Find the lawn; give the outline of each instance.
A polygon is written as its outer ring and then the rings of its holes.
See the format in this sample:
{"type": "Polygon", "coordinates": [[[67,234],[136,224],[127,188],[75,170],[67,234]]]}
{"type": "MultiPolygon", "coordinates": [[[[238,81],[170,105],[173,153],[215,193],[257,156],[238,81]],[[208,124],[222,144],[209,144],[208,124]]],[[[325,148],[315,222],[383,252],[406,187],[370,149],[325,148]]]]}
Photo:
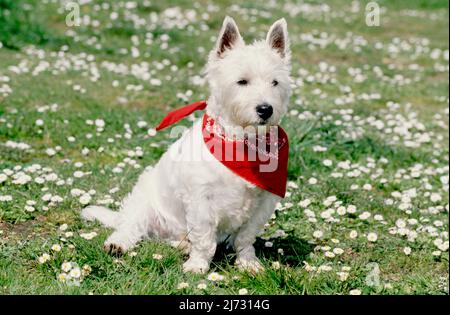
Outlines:
{"type": "Polygon", "coordinates": [[[380,1],[380,26],[366,26],[365,1],[258,1],[151,0],[115,1],[80,1],[81,26],[66,26],[65,0],[0,0],[0,294],[448,294],[449,278],[448,254],[449,124],[449,3],[443,0],[380,1]],[[169,110],[207,97],[208,90],[201,73],[225,15],[234,16],[247,43],[264,37],[270,25],[281,16],[287,19],[292,52],[292,95],[289,112],[281,123],[290,137],[289,190],[255,245],[266,270],[257,276],[236,270],[233,253],[220,247],[208,275],[183,274],[183,252],[156,241],[145,241],[123,257],[111,257],[101,247],[110,230],[80,219],[80,212],[87,204],[103,204],[116,210],[144,168],[155,163],[173,140],[166,131],[155,133],[153,128],[169,110]]]}

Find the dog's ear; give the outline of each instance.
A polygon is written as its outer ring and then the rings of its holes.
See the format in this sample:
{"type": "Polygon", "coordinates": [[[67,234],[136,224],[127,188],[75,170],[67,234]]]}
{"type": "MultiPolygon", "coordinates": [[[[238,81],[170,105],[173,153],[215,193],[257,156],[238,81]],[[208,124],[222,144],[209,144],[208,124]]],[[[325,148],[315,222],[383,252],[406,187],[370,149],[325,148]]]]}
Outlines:
{"type": "Polygon", "coordinates": [[[289,61],[290,57],[290,52],[286,20],[283,18],[276,21],[270,28],[267,35],[266,40],[269,46],[273,49],[278,53],[279,53],[281,57],[289,61]]]}
{"type": "Polygon", "coordinates": [[[222,28],[219,35],[216,45],[216,54],[219,58],[223,56],[223,54],[226,50],[230,50],[238,45],[245,44],[240,34],[237,26],[234,20],[230,16],[226,16],[223,22],[222,28]]]}

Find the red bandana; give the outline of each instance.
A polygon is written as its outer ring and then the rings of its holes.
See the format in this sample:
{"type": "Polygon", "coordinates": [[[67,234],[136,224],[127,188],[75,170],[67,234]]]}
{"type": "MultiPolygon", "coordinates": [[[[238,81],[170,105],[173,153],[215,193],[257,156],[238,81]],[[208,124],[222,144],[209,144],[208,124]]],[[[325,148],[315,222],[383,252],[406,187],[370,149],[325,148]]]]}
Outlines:
{"type": "MultiPolygon", "coordinates": [[[[241,140],[230,139],[225,135],[220,127],[215,123],[214,119],[205,113],[202,124],[203,139],[211,154],[226,167],[245,180],[259,187],[283,198],[284,198],[286,190],[288,155],[289,147],[287,134],[281,127],[271,128],[270,132],[262,138],[260,137],[256,138],[252,141],[246,138],[241,140]]],[[[160,130],[173,124],[197,110],[202,110],[206,108],[206,101],[200,101],[170,112],[161,122],[155,130],[160,130]]]]}

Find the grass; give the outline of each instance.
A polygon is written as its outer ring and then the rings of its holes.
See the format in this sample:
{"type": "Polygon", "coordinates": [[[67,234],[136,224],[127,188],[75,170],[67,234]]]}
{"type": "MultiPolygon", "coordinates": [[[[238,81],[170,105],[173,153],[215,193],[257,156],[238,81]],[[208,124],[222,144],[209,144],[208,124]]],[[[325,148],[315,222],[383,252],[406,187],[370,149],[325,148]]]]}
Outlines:
{"type": "Polygon", "coordinates": [[[448,1],[378,1],[383,8],[380,27],[371,28],[364,24],[365,1],[361,1],[359,11],[350,11],[350,2],[338,0],[327,2],[329,9],[312,0],[302,7],[303,12],[295,13],[300,4],[280,2],[272,6],[259,2],[224,1],[214,5],[206,1],[137,2],[136,7],[117,2],[92,1],[81,6],[81,15],[90,17],[90,22],[74,28],[66,27],[63,2],[20,1],[0,0],[0,175],[0,197],[10,196],[12,201],[0,201],[0,294],[238,294],[243,287],[251,294],[348,294],[357,289],[363,294],[448,294],[448,1]],[[85,223],[78,217],[83,205],[73,189],[92,190],[92,203],[111,198],[113,208],[132,187],[144,166],[154,164],[172,141],[165,132],[150,137],[147,130],[156,125],[168,110],[208,96],[206,86],[194,84],[191,78],[200,74],[225,14],[235,17],[247,42],[264,36],[271,22],[282,16],[287,17],[292,47],[294,92],[289,113],[282,123],[290,136],[289,193],[255,245],[267,271],[256,276],[240,272],[233,266],[234,254],[221,247],[217,252],[211,270],[225,276],[222,281],[209,281],[206,275],[183,274],[181,266],[186,257],[178,250],[156,241],[143,242],[134,250],[136,255],[112,257],[103,252],[102,244],[110,231],[95,223],[85,223]],[[64,261],[91,268],[78,284],[59,281],[64,261]],[[12,182],[22,171],[33,179],[22,185],[12,182]],[[48,202],[43,195],[61,196],[61,202],[48,202]],[[30,145],[26,150],[11,146],[9,141],[30,145]],[[46,252],[52,257],[42,265],[38,260],[46,252]],[[104,129],[95,127],[95,119],[104,120],[104,129]],[[376,242],[368,241],[369,233],[377,233],[376,242]],[[81,236],[96,231],[96,236],[89,240],[81,236]],[[373,275],[373,263],[377,263],[379,274],[373,275]],[[81,177],[73,176],[79,170],[88,173],[81,177]],[[55,244],[62,246],[60,252],[50,249],[55,244]],[[131,47],[136,47],[140,54],[132,56],[131,47]],[[142,148],[143,156],[135,156],[138,147],[142,148]],[[179,8],[171,19],[170,8],[179,8]],[[336,213],[342,205],[347,214],[336,213]],[[179,289],[178,284],[189,283],[187,288],[179,289]],[[148,122],[146,127],[137,126],[140,121],[148,122]],[[54,110],[42,106],[58,104],[54,110]],[[206,289],[197,288],[200,283],[206,283],[206,289]],[[355,230],[359,236],[348,237],[355,230]],[[366,279],[377,279],[376,285],[366,279]]]}

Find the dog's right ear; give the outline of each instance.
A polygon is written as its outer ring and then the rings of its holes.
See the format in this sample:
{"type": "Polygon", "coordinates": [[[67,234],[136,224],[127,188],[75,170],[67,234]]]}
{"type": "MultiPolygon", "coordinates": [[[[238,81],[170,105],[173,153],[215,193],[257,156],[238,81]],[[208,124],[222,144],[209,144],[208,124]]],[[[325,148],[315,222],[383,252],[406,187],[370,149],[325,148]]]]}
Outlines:
{"type": "Polygon", "coordinates": [[[217,40],[215,52],[217,57],[222,58],[225,51],[230,50],[239,45],[245,44],[240,34],[237,26],[234,20],[230,16],[226,16],[223,22],[222,28],[219,34],[218,40],[217,40]]]}
{"type": "Polygon", "coordinates": [[[270,48],[274,49],[281,57],[289,63],[290,59],[290,52],[289,43],[286,20],[283,18],[278,20],[271,26],[267,35],[266,40],[270,48]]]}

